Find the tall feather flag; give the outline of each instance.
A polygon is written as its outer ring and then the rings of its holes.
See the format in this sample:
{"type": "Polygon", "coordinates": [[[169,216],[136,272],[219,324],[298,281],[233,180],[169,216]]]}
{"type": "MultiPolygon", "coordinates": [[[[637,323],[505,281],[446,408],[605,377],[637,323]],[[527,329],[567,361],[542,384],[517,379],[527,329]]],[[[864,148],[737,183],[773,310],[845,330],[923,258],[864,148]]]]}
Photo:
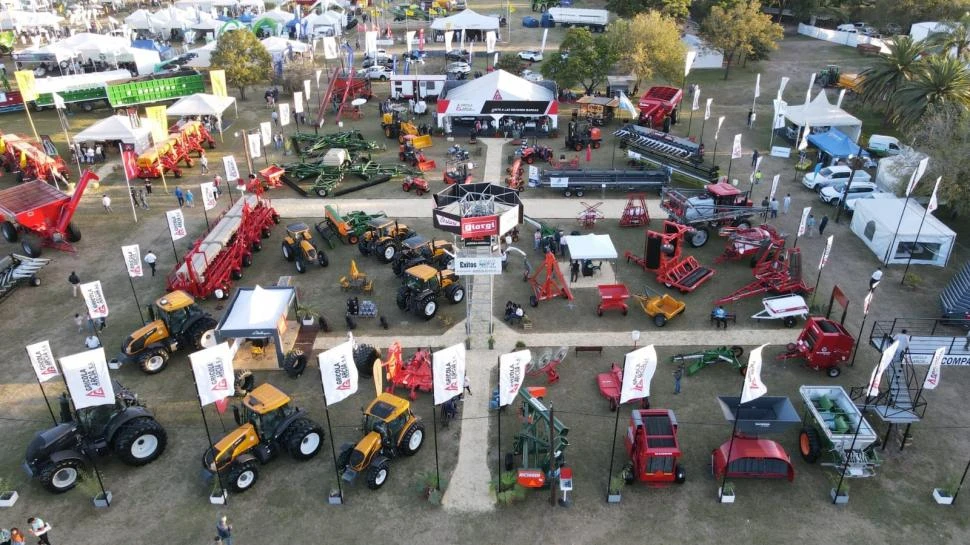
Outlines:
{"type": "Polygon", "coordinates": [[[934,186],[934,188],[929,201],[926,208],[927,213],[931,213],[938,208],[938,200],[937,193],[939,185],[941,181],[941,177],[938,177],[934,186]]]}
{"type": "Polygon", "coordinates": [[[762,357],[763,348],[768,344],[764,344],[751,351],[745,373],[745,378],[741,398],[739,404],[743,404],[754,400],[766,394],[767,392],[767,387],[761,379],[762,357]]]}

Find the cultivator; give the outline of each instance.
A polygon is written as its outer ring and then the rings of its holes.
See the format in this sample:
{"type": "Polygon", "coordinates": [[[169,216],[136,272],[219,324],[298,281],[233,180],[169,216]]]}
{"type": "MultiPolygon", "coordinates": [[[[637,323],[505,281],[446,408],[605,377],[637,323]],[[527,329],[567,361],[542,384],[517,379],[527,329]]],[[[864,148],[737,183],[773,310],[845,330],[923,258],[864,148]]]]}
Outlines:
{"type": "Polygon", "coordinates": [[[387,371],[388,384],[384,391],[394,394],[397,387],[401,387],[409,391],[409,397],[412,401],[416,399],[418,391],[431,392],[433,388],[432,363],[432,357],[430,349],[425,348],[417,350],[409,361],[404,362],[402,355],[402,350],[399,342],[394,342],[388,349],[387,360],[383,364],[387,371]]]}
{"type": "Polygon", "coordinates": [[[802,279],[800,248],[793,248],[785,249],[783,245],[768,244],[760,247],[753,258],[756,262],[754,268],[754,281],[732,293],[715,301],[715,305],[721,305],[738,301],[742,299],[767,293],[774,294],[784,294],[793,293],[801,295],[805,295],[811,292],[812,288],[806,285],[802,279]]]}
{"type": "Polygon", "coordinates": [[[381,147],[376,142],[365,140],[360,131],[355,129],[341,132],[319,135],[304,133],[298,133],[292,136],[292,142],[297,153],[307,157],[321,157],[331,149],[344,149],[353,154],[375,150],[381,147]]]}
{"type": "Polygon", "coordinates": [[[703,369],[717,363],[725,363],[738,369],[743,376],[746,371],[747,363],[739,360],[744,351],[742,347],[738,346],[730,346],[732,347],[721,346],[692,353],[675,355],[671,359],[672,363],[685,364],[685,372],[687,376],[691,376],[703,369]]]}
{"type": "Polygon", "coordinates": [[[627,250],[624,254],[626,260],[637,264],[647,271],[656,273],[657,281],[669,287],[675,287],[684,293],[691,292],[714,276],[716,270],[702,266],[693,256],[681,257],[682,245],[686,234],[693,232],[690,227],[670,221],[664,221],[664,232],[647,231],[644,256],[640,257],[627,250]]]}
{"type": "Polygon", "coordinates": [[[61,157],[49,155],[26,139],[11,133],[0,133],[0,163],[6,172],[18,172],[17,177],[18,182],[34,180],[54,181],[58,179],[66,182],[69,178],[69,170],[61,157]]]}

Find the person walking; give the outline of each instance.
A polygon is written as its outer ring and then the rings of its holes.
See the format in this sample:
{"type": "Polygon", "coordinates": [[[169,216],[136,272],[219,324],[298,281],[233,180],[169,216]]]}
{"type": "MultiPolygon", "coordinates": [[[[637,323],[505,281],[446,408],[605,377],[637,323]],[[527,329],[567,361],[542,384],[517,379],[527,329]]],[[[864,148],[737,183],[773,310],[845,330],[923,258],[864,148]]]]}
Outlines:
{"type": "Polygon", "coordinates": [[[759,150],[755,149],[752,154],[751,168],[755,168],[757,165],[758,160],[760,156],[759,150]]]}
{"type": "Polygon", "coordinates": [[[871,291],[875,289],[881,281],[883,274],[880,266],[872,274],[870,278],[869,285],[869,290],[871,291]]]}
{"type": "Polygon", "coordinates": [[[208,159],[206,154],[202,151],[199,162],[201,169],[201,174],[205,176],[208,172],[208,159]]]}
{"type": "Polygon", "coordinates": [[[145,191],[148,196],[152,195],[152,184],[150,180],[146,178],[144,180],[144,187],[145,191]]]}
{"type": "Polygon", "coordinates": [[[75,324],[77,325],[79,335],[83,330],[84,318],[78,313],[76,313],[74,319],[75,324]]]}
{"type": "Polygon", "coordinates": [[[90,164],[94,164],[95,160],[95,149],[92,147],[88,147],[85,152],[86,163],[90,164]]]}
{"type": "Polygon", "coordinates": [[[819,237],[823,236],[823,234],[829,220],[828,216],[824,215],[822,219],[820,221],[818,225],[819,237]]]}
{"type": "Polygon", "coordinates": [[[273,123],[278,127],[276,128],[281,128],[279,117],[279,114],[274,109],[271,113],[271,119],[273,123]]]}
{"type": "Polygon", "coordinates": [[[577,260],[573,260],[570,267],[571,277],[571,282],[573,283],[577,281],[579,276],[580,270],[580,262],[577,260]]]}
{"type": "Polygon", "coordinates": [[[216,528],[218,537],[220,538],[225,545],[232,545],[232,525],[228,523],[227,515],[223,515],[217,522],[216,528]]]}
{"type": "Polygon", "coordinates": [[[566,253],[568,247],[568,243],[565,236],[564,232],[560,231],[560,240],[559,253],[560,257],[564,257],[566,253]]]}
{"type": "Polygon", "coordinates": [[[80,283],[80,279],[76,272],[72,271],[69,276],[68,280],[72,287],[72,296],[77,297],[79,287],[80,283]]]}
{"type": "Polygon", "coordinates": [[[769,211],[770,202],[768,196],[765,196],[761,202],[761,215],[764,220],[767,220],[769,211]]]}
{"type": "Polygon", "coordinates": [[[194,194],[193,194],[191,189],[186,189],[184,197],[185,197],[185,201],[188,207],[193,208],[194,206],[194,194]]]}
{"type": "Polygon", "coordinates": [[[769,205],[770,211],[770,217],[773,219],[778,217],[779,205],[777,198],[772,198],[769,205]]]}
{"type": "Polygon", "coordinates": [[[175,190],[174,194],[177,200],[179,207],[181,208],[185,205],[184,193],[180,186],[177,186],[175,190]]]}
{"type": "Polygon", "coordinates": [[[39,539],[38,543],[41,545],[50,545],[48,534],[52,527],[42,519],[38,517],[30,517],[27,521],[30,526],[30,533],[39,539]]]}
{"type": "Polygon", "coordinates": [[[681,381],[683,374],[683,365],[679,365],[673,373],[674,379],[674,394],[677,395],[681,392],[681,381]]]}
{"type": "Polygon", "coordinates": [[[10,531],[5,528],[0,528],[0,545],[10,545],[11,541],[11,535],[10,531]]]}
{"type": "Polygon", "coordinates": [[[789,192],[783,199],[782,207],[782,211],[783,215],[788,215],[790,210],[791,202],[791,196],[789,192]]]}
{"type": "Polygon", "coordinates": [[[898,360],[902,361],[909,348],[911,337],[908,333],[907,329],[902,329],[899,334],[894,336],[892,340],[899,343],[894,357],[898,360]]]}
{"type": "Polygon", "coordinates": [[[541,239],[541,235],[540,230],[537,229],[534,234],[534,250],[538,252],[538,251],[540,247],[541,239]]]}
{"type": "Polygon", "coordinates": [[[111,199],[106,192],[102,198],[102,203],[105,213],[112,213],[111,203],[111,199]]]}
{"type": "Polygon", "coordinates": [[[468,392],[467,393],[470,397],[472,394],[470,386],[470,381],[466,373],[463,380],[463,384],[464,392],[468,392]]]}
{"type": "Polygon", "coordinates": [[[760,183],[763,177],[763,173],[759,168],[754,174],[753,178],[754,180],[754,185],[760,185],[760,183]]]}
{"type": "Polygon", "coordinates": [[[150,250],[145,254],[144,259],[145,263],[150,267],[153,278],[156,272],[156,267],[157,257],[155,253],[151,250],[150,250]]]}
{"type": "Polygon", "coordinates": [[[808,238],[814,238],[814,233],[816,222],[814,214],[810,214],[806,220],[806,231],[808,238]]]}

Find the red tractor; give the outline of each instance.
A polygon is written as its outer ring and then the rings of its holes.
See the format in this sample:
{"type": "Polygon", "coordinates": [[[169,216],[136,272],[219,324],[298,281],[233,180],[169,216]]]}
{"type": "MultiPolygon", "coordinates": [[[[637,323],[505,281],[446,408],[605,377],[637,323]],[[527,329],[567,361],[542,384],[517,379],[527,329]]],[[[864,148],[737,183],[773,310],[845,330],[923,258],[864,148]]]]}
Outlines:
{"type": "Polygon", "coordinates": [[[795,342],[788,344],[786,352],[779,355],[778,360],[797,359],[804,359],[813,370],[825,370],[830,377],[838,377],[841,372],[839,366],[851,357],[854,345],[854,337],[838,322],[823,317],[812,317],[807,320],[804,328],[795,342]]]}
{"type": "Polygon", "coordinates": [[[682,465],[678,463],[682,455],[677,435],[678,426],[674,411],[667,409],[633,409],[625,441],[626,450],[631,462],[624,468],[624,477],[629,485],[636,481],[648,483],[684,483],[687,476],[682,465]]]}
{"type": "Polygon", "coordinates": [[[552,149],[548,147],[536,144],[531,146],[523,145],[519,148],[518,153],[519,157],[527,164],[532,164],[538,160],[548,162],[553,158],[554,154],[552,149]]]}
{"type": "Polygon", "coordinates": [[[402,188],[405,192],[409,192],[414,187],[416,195],[420,196],[430,191],[429,184],[423,177],[407,176],[402,184],[402,188]]]}

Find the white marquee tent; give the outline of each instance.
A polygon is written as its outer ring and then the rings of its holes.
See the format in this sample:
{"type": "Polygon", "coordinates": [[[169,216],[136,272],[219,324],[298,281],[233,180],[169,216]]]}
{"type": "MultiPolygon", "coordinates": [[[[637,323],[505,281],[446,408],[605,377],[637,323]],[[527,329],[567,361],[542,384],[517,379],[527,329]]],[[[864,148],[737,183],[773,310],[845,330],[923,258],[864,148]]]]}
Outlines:
{"type": "Polygon", "coordinates": [[[613,260],[617,259],[618,255],[609,235],[588,234],[579,236],[564,236],[571,260],[583,260],[587,259],[596,260],[613,260]]]}
{"type": "Polygon", "coordinates": [[[149,127],[149,120],[142,118],[140,127],[133,127],[128,116],[115,115],[101,120],[77,134],[73,139],[77,142],[95,142],[118,141],[134,145],[136,153],[140,153],[150,146],[151,131],[149,127]]]}
{"type": "Polygon", "coordinates": [[[945,266],[955,243],[956,234],[931,214],[924,215],[925,209],[913,199],[896,199],[862,199],[857,202],[851,224],[851,229],[873,252],[881,262],[888,264],[906,264],[912,258],[913,265],[931,265],[941,267],[945,266]]]}
{"type": "Polygon", "coordinates": [[[821,90],[810,103],[794,105],[788,104],[786,109],[785,116],[788,121],[801,128],[807,124],[810,128],[821,127],[837,127],[845,134],[851,138],[853,142],[858,142],[861,133],[862,121],[829,102],[825,90],[821,90]]]}
{"type": "Polygon", "coordinates": [[[280,37],[269,37],[260,41],[272,56],[286,54],[291,47],[294,53],[304,53],[311,50],[311,46],[306,43],[287,39],[280,37]]]}
{"type": "Polygon", "coordinates": [[[498,31],[500,24],[499,19],[495,17],[481,15],[470,9],[466,9],[452,16],[435,19],[431,26],[433,30],[441,31],[460,30],[498,31]]]}
{"type": "Polygon", "coordinates": [[[467,82],[455,88],[447,89],[444,95],[437,101],[437,122],[439,127],[447,128],[450,124],[450,117],[487,116],[497,121],[505,116],[526,117],[533,118],[541,116],[548,116],[553,128],[557,128],[558,118],[558,104],[554,91],[546,86],[538,84],[502,70],[497,70],[479,78],[467,82]]]}
{"type": "Polygon", "coordinates": [[[0,30],[9,30],[47,26],[58,27],[64,18],[51,13],[14,10],[6,10],[0,13],[0,30]]]}
{"type": "Polygon", "coordinates": [[[215,116],[219,121],[218,126],[221,134],[223,126],[222,120],[223,114],[230,106],[234,106],[236,117],[238,117],[238,109],[235,98],[231,96],[224,97],[202,93],[198,93],[181,98],[166,110],[166,114],[171,117],[192,116],[204,116],[202,115],[215,116]]]}

